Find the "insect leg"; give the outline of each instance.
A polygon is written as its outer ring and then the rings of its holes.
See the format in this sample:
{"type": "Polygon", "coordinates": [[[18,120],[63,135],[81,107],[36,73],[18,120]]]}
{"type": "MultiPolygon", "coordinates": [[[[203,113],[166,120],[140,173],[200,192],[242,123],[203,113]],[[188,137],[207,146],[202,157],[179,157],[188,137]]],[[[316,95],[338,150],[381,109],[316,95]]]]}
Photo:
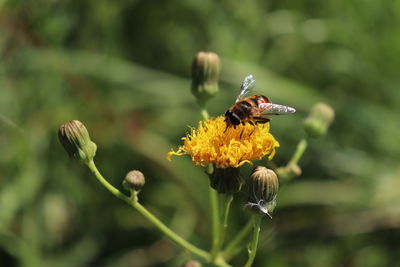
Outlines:
{"type": "MultiPolygon", "coordinates": [[[[251,136],[254,131],[256,127],[255,123],[254,122],[250,120],[249,122],[253,127],[253,131],[248,135],[251,136]]],[[[256,123],[257,123],[257,122],[256,121],[256,123]]]]}
{"type": "Polygon", "coordinates": [[[225,127],[224,134],[226,132],[229,126],[230,125],[226,124],[226,129],[225,127]]]}
{"type": "Polygon", "coordinates": [[[268,122],[272,119],[260,117],[254,117],[256,124],[261,123],[259,124],[263,124],[268,122]]]}

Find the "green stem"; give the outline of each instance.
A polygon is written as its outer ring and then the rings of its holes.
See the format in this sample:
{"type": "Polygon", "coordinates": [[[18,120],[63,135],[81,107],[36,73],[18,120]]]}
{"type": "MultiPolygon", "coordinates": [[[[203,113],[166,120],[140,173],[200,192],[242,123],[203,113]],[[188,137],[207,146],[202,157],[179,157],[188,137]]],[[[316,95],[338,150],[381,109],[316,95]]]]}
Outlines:
{"type": "Polygon", "coordinates": [[[299,160],[300,160],[304,153],[308,145],[308,142],[306,138],[304,138],[300,140],[292,157],[289,161],[286,166],[278,168],[277,173],[282,182],[287,182],[291,179],[301,174],[301,170],[298,165],[299,160]]]}
{"type": "Polygon", "coordinates": [[[92,160],[87,163],[88,168],[89,168],[92,172],[101,184],[115,196],[120,199],[130,204],[131,200],[130,197],[129,197],[121,192],[116,188],[109,183],[102,175],[97,168],[93,160],[92,160]]]}
{"type": "Polygon", "coordinates": [[[304,153],[307,147],[308,143],[306,139],[304,138],[302,139],[301,139],[297,146],[296,150],[288,164],[288,166],[290,166],[297,165],[299,161],[304,153]]]}
{"type": "Polygon", "coordinates": [[[131,198],[121,192],[116,188],[109,183],[101,174],[92,160],[87,163],[87,165],[92,172],[102,185],[114,195],[128,204],[135,209],[148,220],[157,228],[164,234],[177,244],[183,248],[184,248],[207,261],[210,261],[210,255],[205,251],[191,244],[174,232],[151,213],[137,201],[137,196],[135,193],[131,198]]]}
{"type": "Polygon", "coordinates": [[[259,235],[260,231],[260,227],[262,216],[263,215],[255,214],[253,216],[253,236],[250,248],[249,249],[249,257],[245,265],[243,266],[247,267],[251,267],[255,258],[256,253],[258,244],[259,235]]]}
{"type": "Polygon", "coordinates": [[[204,120],[208,120],[209,119],[209,115],[207,110],[205,108],[201,107],[200,111],[201,115],[204,120]]]}
{"type": "Polygon", "coordinates": [[[224,207],[223,222],[221,238],[221,245],[223,243],[228,225],[228,220],[230,207],[233,200],[233,195],[223,195],[224,201],[224,207]]]}
{"type": "Polygon", "coordinates": [[[211,252],[211,262],[213,263],[219,254],[226,236],[226,232],[228,225],[229,210],[233,199],[233,195],[227,195],[223,194],[222,196],[221,194],[221,200],[223,211],[222,223],[220,226],[220,230],[218,238],[216,241],[216,243],[211,252]]]}
{"type": "Polygon", "coordinates": [[[220,237],[220,232],[219,213],[218,198],[218,194],[210,185],[209,190],[210,205],[211,211],[211,216],[212,234],[212,238],[211,257],[211,261],[215,261],[218,251],[218,245],[220,237]]]}
{"type": "Polygon", "coordinates": [[[228,260],[239,252],[242,247],[241,244],[242,244],[244,239],[245,239],[252,228],[253,224],[253,220],[248,220],[248,222],[247,223],[235,237],[226,247],[223,253],[224,256],[226,260],[228,260]]]}
{"type": "Polygon", "coordinates": [[[132,206],[133,207],[147,219],[151,222],[162,232],[168,237],[182,247],[202,258],[206,260],[209,260],[209,255],[207,252],[200,249],[185,240],[170,229],[138,202],[134,202],[133,201],[132,206]]]}

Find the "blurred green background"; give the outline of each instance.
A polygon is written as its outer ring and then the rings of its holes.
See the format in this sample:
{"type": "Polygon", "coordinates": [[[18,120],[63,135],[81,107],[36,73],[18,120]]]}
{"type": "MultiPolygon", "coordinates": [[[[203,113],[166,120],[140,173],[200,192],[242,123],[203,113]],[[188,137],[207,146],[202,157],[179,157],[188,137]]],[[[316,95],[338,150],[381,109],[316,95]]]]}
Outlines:
{"type": "MultiPolygon", "coordinates": [[[[201,247],[208,248],[210,244],[208,220],[208,180],[200,167],[192,165],[189,157],[175,157],[171,163],[165,160],[165,153],[178,146],[189,125],[196,126],[200,116],[190,91],[190,64],[197,51],[214,51],[222,57],[221,92],[208,104],[212,116],[220,115],[233,103],[243,77],[250,73],[254,74],[258,92],[268,95],[274,102],[296,107],[296,115],[276,118],[271,122],[271,131],[281,144],[274,159],[275,164],[283,166],[290,158],[299,139],[305,135],[301,125],[311,106],[320,101],[330,104],[336,111],[335,121],[325,138],[314,140],[300,163],[304,174],[281,188],[274,220],[265,220],[255,266],[400,266],[400,166],[400,116],[400,82],[400,1],[343,0],[333,1],[298,0],[268,1],[257,0],[239,1],[181,1],[99,0],[95,1],[1,0],[0,8],[0,266],[178,266],[191,257],[165,238],[137,213],[101,187],[84,166],[70,160],[57,141],[57,128],[68,120],[79,119],[86,125],[98,147],[96,164],[110,182],[119,188],[126,171],[140,169],[146,175],[146,185],[140,195],[141,202],[175,230],[201,247]]],[[[249,214],[243,208],[247,192],[240,192],[234,202],[229,233],[230,237],[247,222],[249,214]]],[[[244,250],[231,264],[240,266],[247,260],[244,250]]],[[[245,166],[242,172],[247,176],[252,167],[245,166]]]]}

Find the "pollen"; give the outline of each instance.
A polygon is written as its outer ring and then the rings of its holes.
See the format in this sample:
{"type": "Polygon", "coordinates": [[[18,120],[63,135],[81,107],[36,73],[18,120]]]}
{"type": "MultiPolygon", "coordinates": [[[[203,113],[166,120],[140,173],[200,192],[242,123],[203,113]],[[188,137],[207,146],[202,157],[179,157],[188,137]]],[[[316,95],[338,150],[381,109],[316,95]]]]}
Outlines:
{"type": "Polygon", "coordinates": [[[268,155],[269,161],[275,156],[275,149],[279,144],[269,131],[269,123],[261,124],[254,126],[248,123],[244,125],[241,124],[235,127],[230,127],[226,128],[226,124],[223,115],[219,117],[199,122],[198,128],[191,128],[190,132],[183,138],[184,144],[178,148],[178,150],[167,153],[167,159],[170,160],[172,155],[190,155],[193,163],[197,165],[206,166],[209,164],[213,164],[218,168],[238,167],[246,163],[251,165],[253,160],[259,160],[268,155]]]}

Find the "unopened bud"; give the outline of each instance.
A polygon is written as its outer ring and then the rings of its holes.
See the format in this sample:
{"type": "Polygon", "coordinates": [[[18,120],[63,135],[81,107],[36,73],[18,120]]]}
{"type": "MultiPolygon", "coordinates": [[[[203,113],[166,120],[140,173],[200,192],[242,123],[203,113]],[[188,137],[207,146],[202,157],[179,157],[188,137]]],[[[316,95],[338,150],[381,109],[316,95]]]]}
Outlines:
{"type": "Polygon", "coordinates": [[[220,73],[221,65],[219,57],[216,53],[210,52],[199,52],[196,56],[193,62],[192,67],[192,93],[197,99],[200,105],[203,105],[212,97],[219,91],[218,85],[218,81],[220,73]]]}
{"type": "Polygon", "coordinates": [[[210,186],[215,189],[218,193],[225,194],[229,194],[231,195],[239,191],[241,187],[242,183],[242,177],[241,179],[239,168],[227,167],[229,168],[214,168],[213,172],[210,176],[210,186]]]}
{"type": "Polygon", "coordinates": [[[63,146],[69,156],[82,162],[86,163],[93,159],[96,153],[97,147],[95,143],[91,141],[89,134],[86,128],[79,120],[73,120],[60,126],[58,131],[58,135],[60,142],[63,146]]]}
{"type": "Polygon", "coordinates": [[[189,260],[191,261],[187,261],[183,266],[184,267],[202,267],[202,264],[197,261],[193,260],[189,260]]]}
{"type": "Polygon", "coordinates": [[[277,176],[274,171],[266,168],[262,166],[258,166],[253,169],[249,179],[249,192],[248,205],[257,211],[267,215],[271,218],[271,214],[276,205],[276,197],[278,192],[279,186],[279,182],[277,176]]]}
{"type": "Polygon", "coordinates": [[[122,183],[124,188],[129,191],[137,191],[137,192],[141,190],[145,183],[145,178],[142,172],[141,172],[137,170],[133,170],[133,171],[128,172],[125,178],[122,183]]]}
{"type": "Polygon", "coordinates": [[[317,138],[325,135],[329,126],[334,120],[334,111],[329,105],[322,103],[316,103],[312,108],[309,115],[304,122],[304,128],[308,135],[311,137],[317,138]]]}

